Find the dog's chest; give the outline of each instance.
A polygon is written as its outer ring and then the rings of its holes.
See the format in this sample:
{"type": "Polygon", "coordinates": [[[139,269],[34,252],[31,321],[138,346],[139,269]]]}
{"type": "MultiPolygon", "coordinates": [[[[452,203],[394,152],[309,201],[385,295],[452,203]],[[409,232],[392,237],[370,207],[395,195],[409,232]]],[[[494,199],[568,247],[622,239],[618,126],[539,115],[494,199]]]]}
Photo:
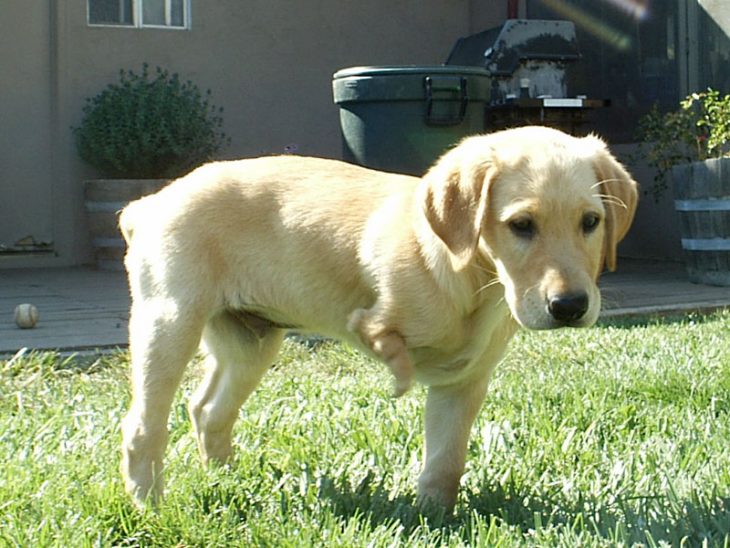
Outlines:
{"type": "Polygon", "coordinates": [[[463,326],[464,333],[460,342],[455,345],[443,345],[425,346],[409,349],[409,353],[414,363],[418,380],[426,385],[455,383],[468,378],[478,371],[482,371],[486,368],[491,370],[501,358],[508,343],[517,327],[506,306],[502,302],[493,309],[463,326]]]}

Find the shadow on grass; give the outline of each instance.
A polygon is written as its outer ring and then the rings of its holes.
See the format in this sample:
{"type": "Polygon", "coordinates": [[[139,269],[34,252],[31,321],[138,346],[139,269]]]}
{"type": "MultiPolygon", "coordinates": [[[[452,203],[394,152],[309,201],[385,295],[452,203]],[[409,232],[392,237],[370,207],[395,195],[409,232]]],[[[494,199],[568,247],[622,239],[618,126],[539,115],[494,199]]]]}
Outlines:
{"type": "Polygon", "coordinates": [[[546,493],[530,494],[525,489],[507,488],[490,486],[479,493],[469,495],[465,506],[481,516],[497,516],[506,523],[519,528],[525,534],[538,528],[555,527],[571,530],[577,535],[581,533],[622,544],[656,545],[662,541],[674,546],[685,545],[702,545],[703,541],[709,541],[710,545],[730,540],[730,497],[712,496],[704,500],[694,496],[692,500],[682,500],[671,495],[661,496],[621,496],[610,502],[593,498],[585,498],[569,504],[555,499],[546,493]]]}
{"type": "MultiPolygon", "coordinates": [[[[481,490],[465,493],[452,516],[434,508],[424,511],[419,508],[413,493],[392,497],[383,480],[370,473],[354,487],[346,476],[311,478],[317,484],[317,497],[332,514],[348,522],[354,520],[375,529],[382,526],[397,529],[400,538],[409,539],[420,528],[439,533],[441,539],[457,537],[466,545],[480,539],[474,532],[505,527],[504,535],[522,535],[522,539],[583,540],[597,539],[599,543],[654,546],[664,543],[674,546],[730,545],[730,497],[713,494],[680,499],[671,495],[661,496],[621,496],[609,503],[594,497],[568,502],[561,500],[559,493],[537,492],[527,486],[485,484],[481,490]]],[[[265,500],[233,482],[212,482],[196,489],[195,510],[225,522],[234,536],[237,524],[259,519],[268,506],[265,500]]],[[[103,513],[107,514],[113,545],[154,545],[163,523],[154,511],[140,513],[126,500],[120,498],[115,505],[103,505],[103,513]]],[[[281,517],[305,511],[311,501],[281,495],[281,517]]],[[[502,535],[496,530],[492,531],[498,537],[502,535]]]]}
{"type": "Polygon", "coordinates": [[[479,521],[489,524],[494,516],[498,522],[519,530],[527,537],[542,529],[554,528],[572,532],[577,538],[588,536],[615,543],[655,545],[664,542],[674,545],[700,545],[704,542],[721,545],[730,541],[730,498],[714,496],[709,499],[679,500],[668,496],[628,497],[618,498],[610,504],[593,499],[581,499],[571,504],[556,500],[546,493],[531,493],[516,486],[504,487],[491,485],[477,493],[466,494],[453,516],[431,509],[425,512],[418,508],[414,495],[401,495],[391,498],[382,483],[373,481],[373,477],[369,475],[354,489],[346,479],[323,477],[320,484],[320,498],[328,501],[334,514],[348,520],[353,519],[366,520],[374,527],[396,523],[400,526],[403,538],[409,538],[417,528],[426,525],[432,530],[441,529],[446,536],[455,534],[466,542],[473,540],[473,530],[479,521]]]}
{"type": "Polygon", "coordinates": [[[417,528],[427,523],[432,528],[438,528],[443,526],[447,519],[443,511],[423,512],[417,506],[415,496],[411,495],[401,495],[391,498],[382,481],[375,482],[373,474],[369,473],[356,487],[352,487],[346,477],[333,478],[328,476],[321,477],[319,494],[321,499],[329,502],[333,513],[339,517],[350,519],[365,519],[374,527],[385,524],[398,523],[403,529],[404,533],[407,537],[417,528]]]}

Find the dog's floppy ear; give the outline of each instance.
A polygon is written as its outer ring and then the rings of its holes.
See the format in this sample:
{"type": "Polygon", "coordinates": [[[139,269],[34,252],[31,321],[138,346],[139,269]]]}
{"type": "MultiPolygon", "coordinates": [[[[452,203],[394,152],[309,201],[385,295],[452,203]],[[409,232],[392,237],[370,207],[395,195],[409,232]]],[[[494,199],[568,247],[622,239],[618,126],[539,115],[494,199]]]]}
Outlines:
{"type": "Polygon", "coordinates": [[[608,270],[612,271],[616,269],[617,244],[624,238],[629,229],[636,210],[638,199],[638,185],[626,170],[609,152],[602,141],[595,139],[601,143],[594,158],[594,168],[598,181],[597,188],[604,205],[606,213],[606,224],[603,254],[603,259],[608,270]]]}
{"type": "Polygon", "coordinates": [[[424,176],[423,211],[430,228],[448,248],[452,264],[456,272],[464,269],[472,259],[478,245],[482,225],[487,207],[487,200],[490,182],[493,177],[495,169],[490,159],[492,154],[486,155],[483,149],[478,155],[466,152],[474,149],[474,144],[462,143],[459,147],[442,156],[435,166],[424,176]]]}

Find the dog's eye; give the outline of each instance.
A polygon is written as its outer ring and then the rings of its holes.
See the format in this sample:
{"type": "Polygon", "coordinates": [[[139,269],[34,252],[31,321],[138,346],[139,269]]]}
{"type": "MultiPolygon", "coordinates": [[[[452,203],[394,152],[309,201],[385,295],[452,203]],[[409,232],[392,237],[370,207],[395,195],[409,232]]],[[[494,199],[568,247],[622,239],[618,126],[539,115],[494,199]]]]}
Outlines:
{"type": "Polygon", "coordinates": [[[519,218],[509,222],[509,226],[513,233],[517,236],[521,238],[529,239],[533,237],[536,231],[536,228],[533,221],[529,218],[519,218]]]}
{"type": "Polygon", "coordinates": [[[592,232],[596,229],[600,222],[600,218],[597,214],[593,213],[587,213],[583,216],[582,223],[582,228],[584,233],[588,234],[592,232]]]}

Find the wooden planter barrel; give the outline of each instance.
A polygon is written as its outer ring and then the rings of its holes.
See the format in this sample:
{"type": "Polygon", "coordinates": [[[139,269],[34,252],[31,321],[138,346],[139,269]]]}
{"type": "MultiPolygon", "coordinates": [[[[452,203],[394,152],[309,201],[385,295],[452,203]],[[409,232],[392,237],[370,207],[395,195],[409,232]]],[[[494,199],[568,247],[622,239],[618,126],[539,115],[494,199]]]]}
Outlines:
{"type": "Polygon", "coordinates": [[[679,219],[682,242],[689,277],[691,282],[711,285],[730,286],[730,158],[721,158],[675,166],[672,170],[675,204],[679,219]]]}
{"type": "Polygon", "coordinates": [[[104,179],[84,181],[84,203],[87,216],[88,228],[96,265],[99,269],[108,270],[124,270],[123,259],[126,249],[125,243],[118,226],[118,214],[128,203],[149,194],[156,192],[166,185],[168,181],[163,179],[104,179]]]}

